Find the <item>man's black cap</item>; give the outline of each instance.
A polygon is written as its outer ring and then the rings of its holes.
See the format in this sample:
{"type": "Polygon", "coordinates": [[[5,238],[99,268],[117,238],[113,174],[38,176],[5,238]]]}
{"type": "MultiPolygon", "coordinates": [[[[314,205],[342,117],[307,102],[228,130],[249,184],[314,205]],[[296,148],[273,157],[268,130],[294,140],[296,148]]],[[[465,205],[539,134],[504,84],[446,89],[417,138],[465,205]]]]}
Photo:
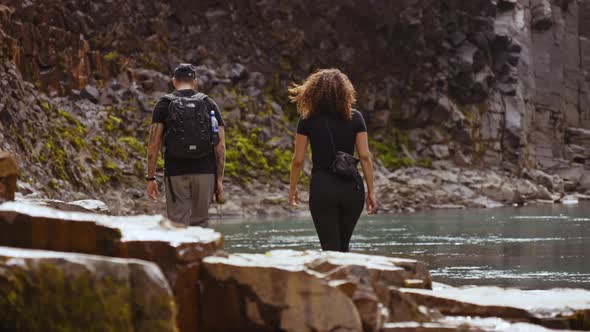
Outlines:
{"type": "Polygon", "coordinates": [[[179,79],[195,79],[196,77],[196,72],[195,68],[192,64],[186,63],[181,63],[175,68],[174,73],[174,78],[179,79]]]}

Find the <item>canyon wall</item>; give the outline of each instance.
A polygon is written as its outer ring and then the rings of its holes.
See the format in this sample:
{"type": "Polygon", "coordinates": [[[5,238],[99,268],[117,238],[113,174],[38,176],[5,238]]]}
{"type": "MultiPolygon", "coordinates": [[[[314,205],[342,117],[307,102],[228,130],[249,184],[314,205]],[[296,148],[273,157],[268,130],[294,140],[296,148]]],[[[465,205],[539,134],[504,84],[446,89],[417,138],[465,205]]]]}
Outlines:
{"type": "Polygon", "coordinates": [[[199,66],[199,85],[218,101],[226,115],[235,153],[227,155],[230,183],[242,188],[254,185],[276,186],[267,175],[276,173],[284,184],[296,115],[294,107],[287,102],[286,89],[291,82],[301,80],[316,68],[337,67],[349,74],[359,93],[358,107],[366,117],[380,171],[386,172],[409,166],[494,169],[519,178],[534,168],[563,176],[572,191],[585,191],[590,153],[590,117],[587,78],[590,1],[557,0],[437,0],[369,1],[353,0],[334,2],[300,1],[171,1],[167,3],[136,1],[28,1],[4,0],[0,6],[0,32],[2,65],[0,101],[2,147],[18,154],[33,188],[43,188],[49,196],[64,185],[68,191],[98,194],[108,188],[141,188],[145,132],[153,103],[169,88],[168,75],[177,62],[191,62],[199,66]],[[53,127],[76,126],[80,135],[60,133],[55,144],[46,144],[53,127]],[[50,184],[41,173],[58,179],[50,184]],[[46,160],[50,167],[39,166],[46,160]],[[66,135],[71,142],[61,142],[66,135]]]}

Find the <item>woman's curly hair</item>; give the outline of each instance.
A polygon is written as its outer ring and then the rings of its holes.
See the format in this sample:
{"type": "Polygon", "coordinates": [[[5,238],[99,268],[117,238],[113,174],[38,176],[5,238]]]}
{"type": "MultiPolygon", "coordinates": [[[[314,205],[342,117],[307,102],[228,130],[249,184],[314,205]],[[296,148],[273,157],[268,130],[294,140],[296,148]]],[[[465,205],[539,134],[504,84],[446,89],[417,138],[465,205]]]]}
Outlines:
{"type": "Polygon", "coordinates": [[[302,84],[292,84],[289,90],[290,98],[291,102],[296,103],[298,111],[304,119],[308,119],[314,114],[318,112],[335,112],[340,114],[345,120],[352,120],[352,106],[356,101],[356,92],[351,82],[347,76],[338,69],[322,69],[312,73],[302,84]]]}

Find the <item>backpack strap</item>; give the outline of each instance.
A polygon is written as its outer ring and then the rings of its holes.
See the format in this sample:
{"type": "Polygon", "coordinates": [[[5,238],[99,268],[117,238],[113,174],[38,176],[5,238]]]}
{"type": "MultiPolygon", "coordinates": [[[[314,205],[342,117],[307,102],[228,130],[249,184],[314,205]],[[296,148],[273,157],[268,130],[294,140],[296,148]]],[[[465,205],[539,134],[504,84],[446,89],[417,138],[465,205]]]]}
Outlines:
{"type": "Polygon", "coordinates": [[[200,99],[204,100],[209,97],[206,94],[199,92],[190,97],[196,99],[200,99]]]}
{"type": "Polygon", "coordinates": [[[336,154],[336,151],[334,142],[332,132],[328,123],[327,119],[324,116],[324,124],[325,126],[328,131],[332,148],[333,155],[335,158],[336,154]]]}
{"type": "Polygon", "coordinates": [[[162,99],[167,99],[165,100],[173,101],[178,99],[181,98],[173,94],[167,94],[165,95],[164,95],[162,99]]]}
{"type": "Polygon", "coordinates": [[[199,99],[205,102],[209,108],[209,110],[213,110],[214,108],[211,103],[210,101],[210,97],[206,94],[199,92],[192,96],[191,98],[198,99],[199,99]]]}

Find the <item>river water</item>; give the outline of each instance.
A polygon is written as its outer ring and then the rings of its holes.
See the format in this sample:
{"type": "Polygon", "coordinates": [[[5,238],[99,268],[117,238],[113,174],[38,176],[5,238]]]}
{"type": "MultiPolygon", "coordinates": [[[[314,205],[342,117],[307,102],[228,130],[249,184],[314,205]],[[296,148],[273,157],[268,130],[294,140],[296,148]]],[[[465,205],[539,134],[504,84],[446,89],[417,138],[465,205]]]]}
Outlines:
{"type": "MultiPolygon", "coordinates": [[[[492,285],[516,287],[526,289],[545,289],[559,287],[570,287],[590,289],[590,203],[575,205],[549,205],[533,207],[504,208],[458,211],[439,211],[394,215],[384,215],[365,217],[360,220],[353,237],[351,251],[357,252],[417,259],[427,263],[435,281],[453,285],[492,285]]],[[[274,249],[319,249],[319,243],[311,220],[280,220],[217,222],[213,226],[225,235],[226,242],[225,247],[228,252],[264,252],[274,249]]]]}

